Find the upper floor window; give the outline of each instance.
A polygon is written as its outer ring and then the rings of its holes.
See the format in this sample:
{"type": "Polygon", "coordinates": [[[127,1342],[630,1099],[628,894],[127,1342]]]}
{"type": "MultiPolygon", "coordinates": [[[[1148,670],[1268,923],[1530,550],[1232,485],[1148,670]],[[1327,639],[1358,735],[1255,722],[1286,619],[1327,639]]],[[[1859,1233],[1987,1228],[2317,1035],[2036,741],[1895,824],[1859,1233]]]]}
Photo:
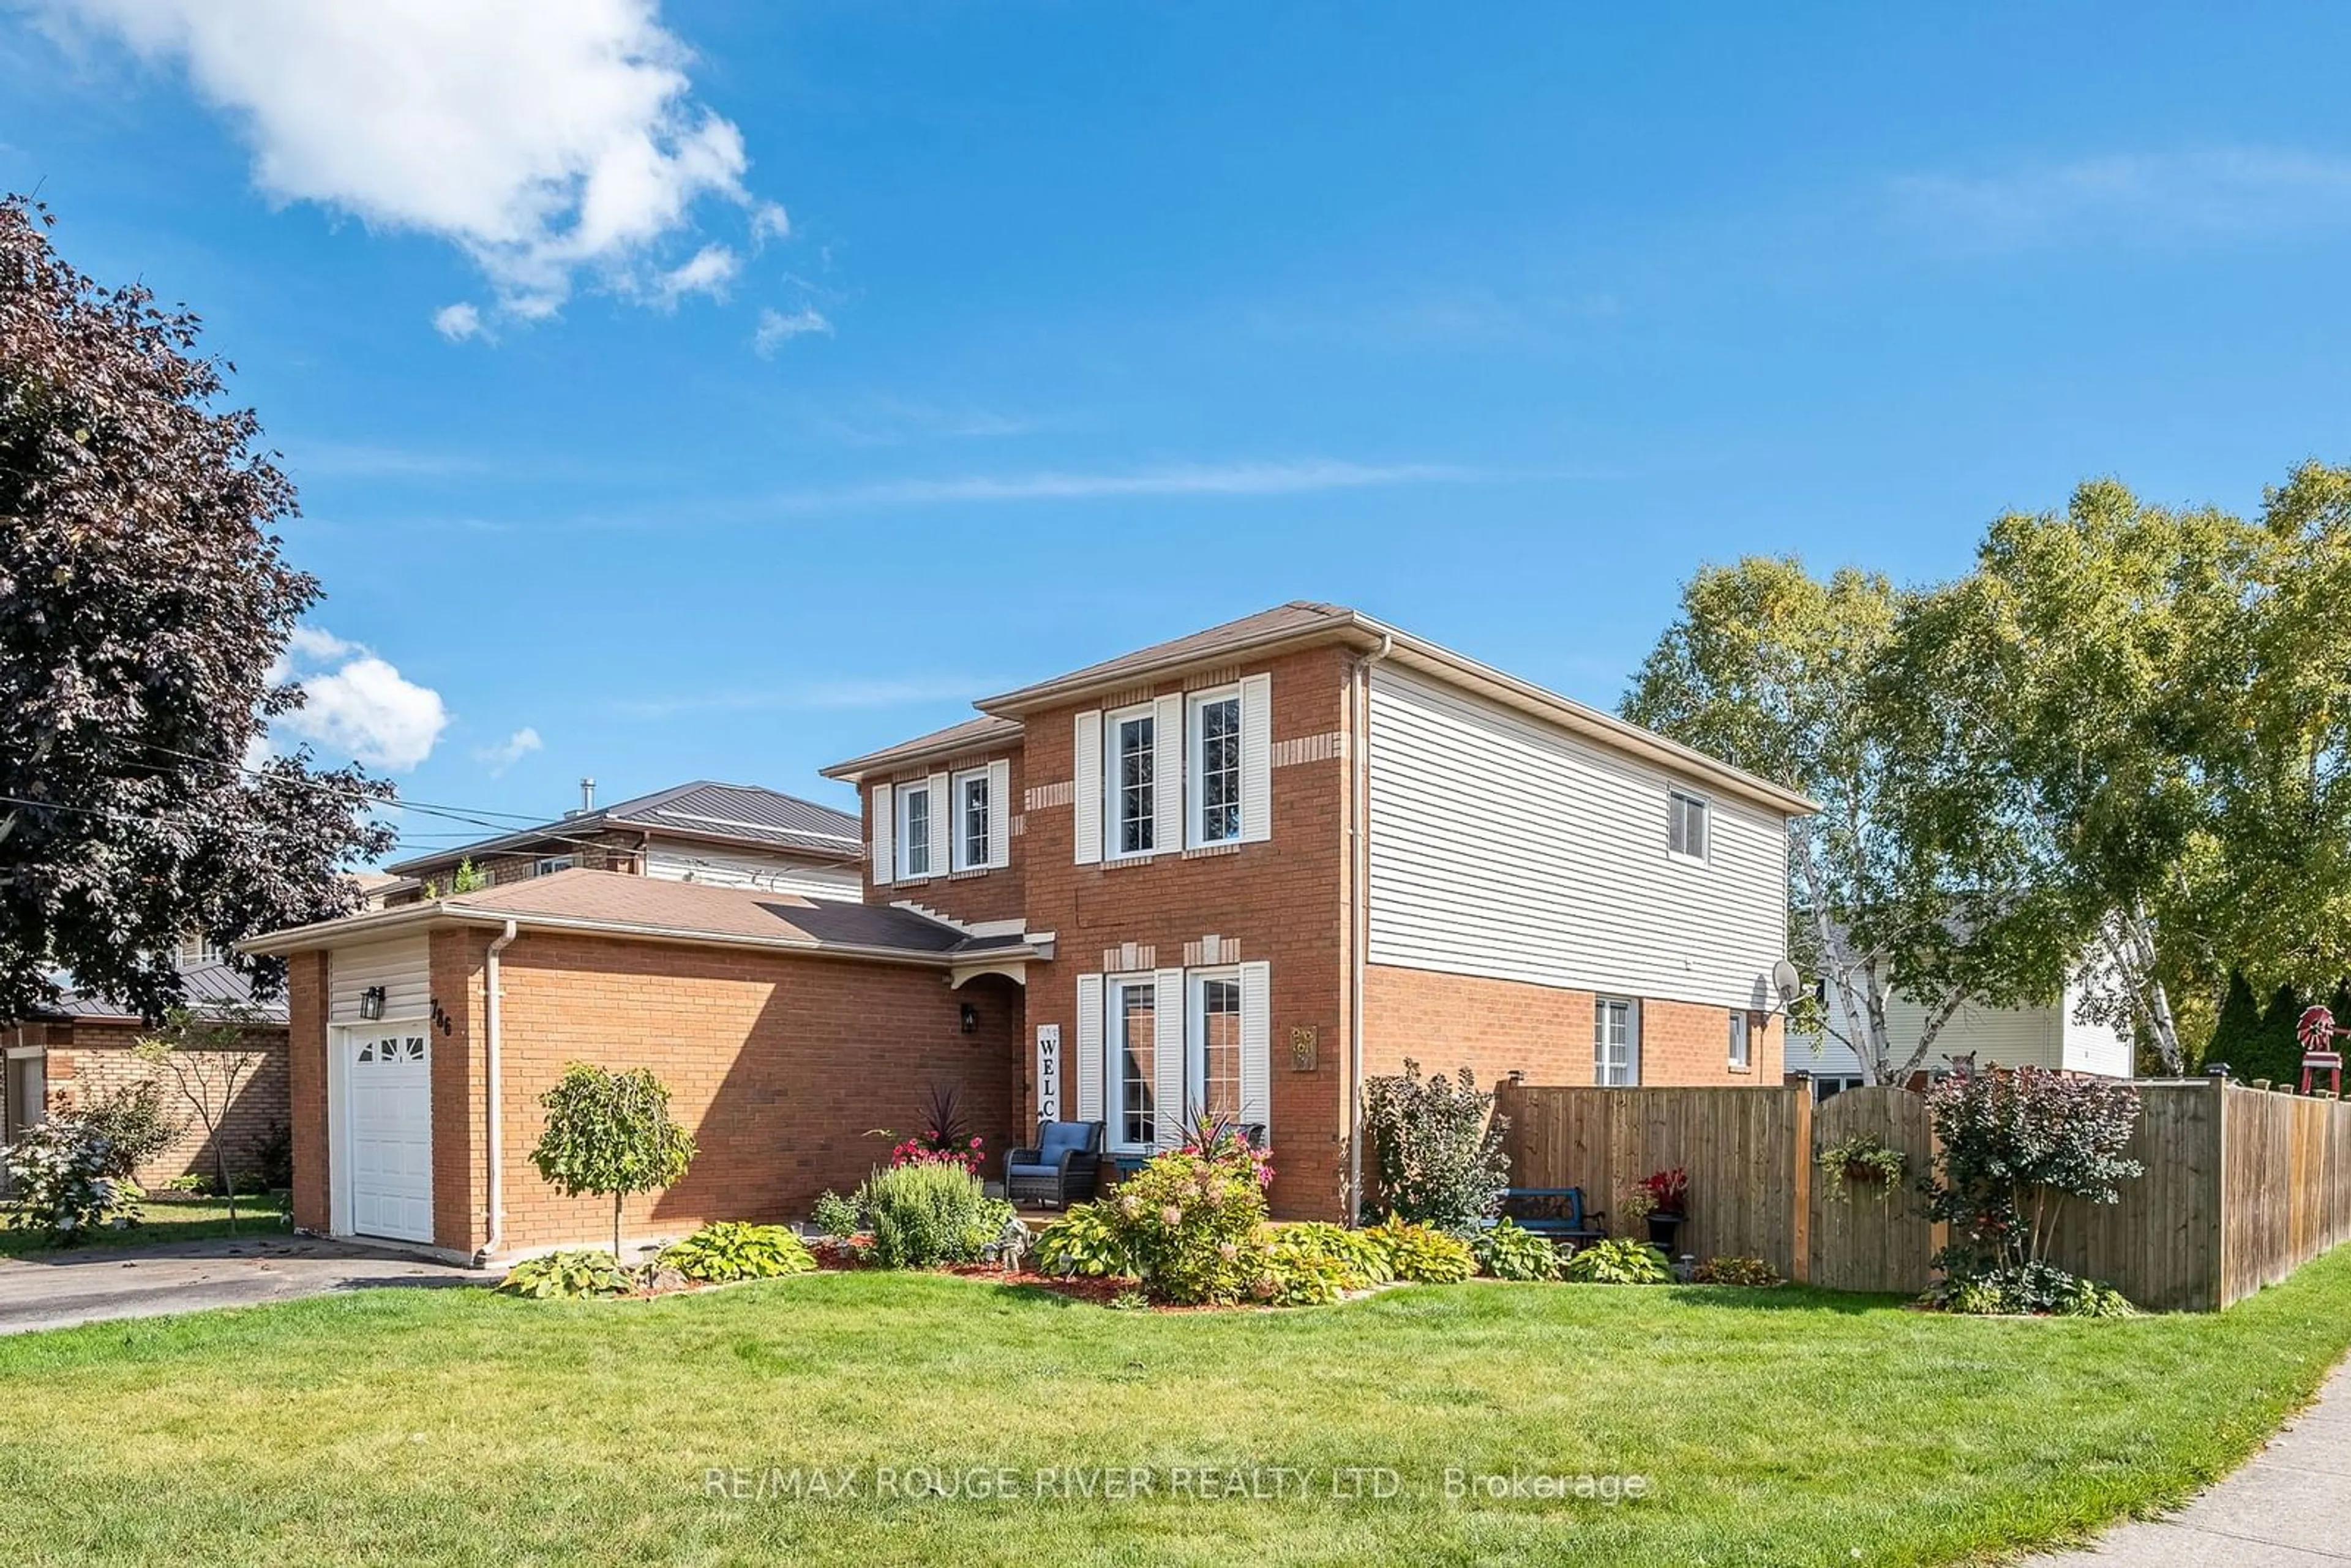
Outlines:
{"type": "Polygon", "coordinates": [[[990,815],[992,809],[988,770],[978,768],[955,775],[952,786],[956,811],[952,870],[962,871],[987,867],[990,862],[990,815]]]}
{"type": "Polygon", "coordinates": [[[1111,853],[1121,856],[1152,853],[1156,847],[1155,779],[1157,743],[1155,714],[1150,707],[1112,715],[1110,727],[1111,853]]]}
{"type": "Polygon", "coordinates": [[[576,862],[572,855],[540,857],[534,862],[532,875],[537,876],[548,875],[558,872],[572,868],[576,862]]]}
{"type": "Polygon", "coordinates": [[[1242,768],[1241,755],[1241,700],[1238,691],[1195,696],[1191,708],[1191,796],[1195,805],[1195,841],[1202,845],[1238,840],[1241,830],[1242,768]]]}
{"type": "Polygon", "coordinates": [[[928,786],[912,785],[901,787],[898,792],[898,879],[904,880],[922,878],[931,875],[931,839],[932,803],[928,786]]]}
{"type": "Polygon", "coordinates": [[[1703,799],[1677,790],[1669,792],[1669,852],[1676,856],[1702,862],[1708,859],[1710,824],[1708,805],[1703,799]]]}
{"type": "Polygon", "coordinates": [[[1628,1000],[1602,998],[1595,1000],[1594,1083],[1601,1086],[1637,1086],[1639,1082],[1639,1030],[1637,1003],[1628,1000]]]}

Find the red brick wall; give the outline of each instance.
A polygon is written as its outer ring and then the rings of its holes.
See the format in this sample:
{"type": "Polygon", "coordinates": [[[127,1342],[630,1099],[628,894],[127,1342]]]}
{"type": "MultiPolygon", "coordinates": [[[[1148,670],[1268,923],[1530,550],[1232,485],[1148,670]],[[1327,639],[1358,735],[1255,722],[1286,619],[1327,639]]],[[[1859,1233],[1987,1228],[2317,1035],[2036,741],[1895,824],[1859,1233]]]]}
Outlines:
{"type": "MultiPolygon", "coordinates": [[[[154,1079],[162,1085],[160,1103],[169,1118],[185,1124],[180,1136],[159,1155],[134,1172],[134,1179],[151,1189],[182,1175],[216,1176],[214,1142],[169,1071],[141,1061],[135,1047],[147,1031],[138,1025],[78,1023],[68,1026],[49,1025],[46,1070],[51,1110],[79,1109],[144,1080],[154,1079]]],[[[242,1181],[255,1179],[261,1170],[256,1145],[276,1124],[289,1121],[287,1035],[284,1028],[266,1027],[247,1031],[244,1050],[257,1058],[229,1100],[217,1138],[232,1174],[242,1181]]],[[[205,1064],[202,1081],[216,1086],[221,1082],[219,1065],[205,1064]]]]}
{"type": "MultiPolygon", "coordinates": [[[[493,887],[529,879],[539,858],[570,855],[580,867],[633,873],[641,871],[641,832],[615,831],[578,841],[557,840],[518,851],[472,855],[473,866],[493,887]]],[[[444,897],[464,855],[414,873],[423,880],[434,881],[444,897]]],[[[387,908],[423,902],[426,894],[421,886],[385,897],[387,908]]]]}
{"type": "Polygon", "coordinates": [[[1023,754],[1019,747],[1008,751],[977,752],[882,779],[869,780],[862,788],[862,808],[869,857],[865,871],[865,903],[885,904],[907,901],[933,909],[953,920],[974,923],[1021,918],[1027,914],[1024,875],[1027,850],[1023,815],[1023,754]],[[916,783],[934,773],[955,773],[998,759],[1009,760],[1008,800],[1000,808],[1011,812],[1008,866],[988,871],[941,874],[919,881],[877,884],[870,860],[874,789],[882,784],[916,783]]]}
{"type": "MultiPolygon", "coordinates": [[[[850,1190],[886,1156],[888,1142],[867,1134],[877,1126],[912,1133],[932,1083],[958,1087],[974,1130],[986,1137],[993,1170],[1022,1125],[1016,1049],[1021,1021],[1018,988],[990,977],[951,990],[940,971],[912,967],[528,933],[503,955],[506,1247],[512,1250],[610,1237],[610,1200],[565,1198],[539,1178],[528,1157],[544,1125],[538,1098],[575,1059],[613,1067],[651,1065],[673,1091],[673,1113],[696,1138],[701,1152],[677,1187],[628,1203],[624,1222],[631,1236],[676,1235],[710,1219],[804,1219],[822,1190],[850,1190]],[[977,1009],[978,1030],[960,1032],[963,1003],[977,1009]]],[[[436,1081],[436,1203],[450,1186],[439,1166],[450,1119],[441,1113],[436,1081]]],[[[441,988],[441,948],[435,941],[435,988],[441,988]]]]}
{"type": "MultiPolygon", "coordinates": [[[[1347,1156],[1348,931],[1345,761],[1333,757],[1272,769],[1271,838],[1209,855],[1163,854],[1143,863],[1074,864],[1074,812],[1067,803],[1029,811],[1018,854],[1025,856],[1029,927],[1057,936],[1055,960],[1029,966],[1023,1073],[1033,1078],[1034,1026],[1060,1024],[1066,1055],[1076,1048],[1076,976],[1104,969],[1103,950],[1131,942],[1153,949],[1145,967],[1182,967],[1186,944],[1210,934],[1238,940],[1240,960],[1270,964],[1272,1207],[1281,1217],[1342,1218],[1347,1156]],[[1316,1067],[1294,1071],[1289,1040],[1298,1028],[1315,1031],[1316,1067]]],[[[1343,731],[1349,653],[1323,647],[1241,665],[1192,684],[1194,690],[1258,673],[1270,674],[1273,743],[1343,731]]],[[[1091,701],[1037,713],[1024,719],[1027,775],[1036,788],[1070,781],[1073,774],[1073,720],[1081,709],[1114,706],[1186,689],[1180,679],[1121,695],[1116,702],[1091,701]]],[[[1072,1061],[1064,1091],[1065,1114],[1074,1108],[1076,1073],[1072,1061]]]]}
{"type": "MultiPolygon", "coordinates": [[[[1488,1086],[1515,1070],[1532,1084],[1590,1084],[1593,1080],[1593,992],[1387,966],[1372,966],[1366,976],[1366,1071],[1375,1074],[1396,1073],[1406,1056],[1418,1061],[1424,1072],[1450,1071],[1467,1063],[1488,1086]]],[[[1783,1030],[1774,1016],[1750,1039],[1750,1071],[1729,1069],[1728,1009],[1649,998],[1640,1003],[1641,1082],[1652,1086],[1776,1083],[1781,1076],[1783,1030]]]]}

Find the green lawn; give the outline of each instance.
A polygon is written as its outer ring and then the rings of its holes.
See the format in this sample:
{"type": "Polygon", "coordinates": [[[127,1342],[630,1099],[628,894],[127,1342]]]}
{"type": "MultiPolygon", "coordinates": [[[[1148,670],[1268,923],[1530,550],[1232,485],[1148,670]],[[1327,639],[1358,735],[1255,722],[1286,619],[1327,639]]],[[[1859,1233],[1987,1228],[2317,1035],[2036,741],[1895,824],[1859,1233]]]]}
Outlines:
{"type": "MultiPolygon", "coordinates": [[[[237,1222],[234,1234],[229,1228],[227,1203],[218,1198],[162,1198],[151,1196],[145,1206],[145,1219],[139,1225],[121,1231],[103,1231],[80,1246],[79,1250],[134,1248],[215,1237],[287,1235],[287,1195],[282,1193],[239,1196],[236,1205],[237,1222]]],[[[18,1257],[50,1251],[44,1233],[0,1226],[0,1257],[18,1257]]],[[[0,1205],[0,1216],[6,1213],[9,1206],[0,1205]]]]}
{"type": "Polygon", "coordinates": [[[55,1563],[567,1562],[1314,1563],[1875,1563],[1941,1562],[2087,1528],[2223,1473],[2312,1390],[2351,1338],[2351,1249],[2222,1315],[2090,1322],[1969,1321],[1916,1313],[1882,1300],[1812,1293],[1478,1284],[1404,1290],[1334,1309],[1274,1313],[1125,1313],[956,1277],[826,1274],[651,1301],[535,1304],[474,1291],[394,1291],[0,1339],[0,1383],[14,1397],[0,1434],[0,1477],[14,1560],[55,1563]],[[875,1467],[1009,1467],[1028,1494],[1042,1467],[1157,1467],[1155,1496],[1129,1500],[877,1499],[875,1467]],[[1480,1472],[1641,1474],[1654,1491],[1641,1500],[1446,1500],[1445,1468],[1480,1472]],[[707,1470],[859,1467],[857,1494],[842,1501],[730,1500],[706,1495],[707,1470]],[[1308,1473],[1312,1496],[1258,1501],[1167,1496],[1176,1467],[1281,1467],[1308,1473]],[[1349,1466],[1393,1469],[1402,1490],[1391,1500],[1332,1498],[1332,1474],[1349,1466]]]}

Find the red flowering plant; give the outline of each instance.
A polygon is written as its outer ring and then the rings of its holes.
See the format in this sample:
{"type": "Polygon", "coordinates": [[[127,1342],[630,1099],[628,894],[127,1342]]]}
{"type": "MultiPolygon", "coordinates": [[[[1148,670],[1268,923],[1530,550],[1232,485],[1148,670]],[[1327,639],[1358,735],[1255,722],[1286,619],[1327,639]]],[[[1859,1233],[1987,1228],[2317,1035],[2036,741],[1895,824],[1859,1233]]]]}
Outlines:
{"type": "Polygon", "coordinates": [[[1178,1152],[1219,1161],[1246,1161],[1253,1167],[1259,1189],[1269,1188],[1275,1175],[1267,1151],[1251,1142],[1246,1125],[1231,1115],[1195,1110],[1180,1126],[1178,1152]]]}
{"type": "Polygon", "coordinates": [[[1686,1167],[1675,1167],[1656,1172],[1638,1184],[1651,1197],[1653,1213],[1678,1215],[1684,1212],[1688,1188],[1688,1182],[1686,1167]]]}
{"type": "Polygon", "coordinates": [[[954,1088],[935,1085],[928,1091],[920,1130],[902,1138],[890,1129],[876,1128],[869,1135],[899,1139],[891,1150],[890,1163],[893,1167],[924,1164],[959,1165],[975,1176],[981,1175],[985,1161],[983,1137],[972,1134],[960,1109],[958,1093],[954,1088]]]}

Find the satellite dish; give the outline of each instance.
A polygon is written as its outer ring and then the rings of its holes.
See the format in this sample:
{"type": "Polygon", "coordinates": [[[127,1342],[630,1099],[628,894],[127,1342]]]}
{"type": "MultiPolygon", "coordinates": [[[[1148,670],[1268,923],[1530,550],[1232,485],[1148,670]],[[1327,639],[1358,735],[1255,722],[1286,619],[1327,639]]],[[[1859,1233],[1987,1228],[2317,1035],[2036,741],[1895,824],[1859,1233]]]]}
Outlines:
{"type": "Polygon", "coordinates": [[[1775,964],[1771,973],[1772,983],[1783,1008],[1792,1005],[1801,988],[1801,977],[1795,966],[1785,958],[1775,964]]]}

